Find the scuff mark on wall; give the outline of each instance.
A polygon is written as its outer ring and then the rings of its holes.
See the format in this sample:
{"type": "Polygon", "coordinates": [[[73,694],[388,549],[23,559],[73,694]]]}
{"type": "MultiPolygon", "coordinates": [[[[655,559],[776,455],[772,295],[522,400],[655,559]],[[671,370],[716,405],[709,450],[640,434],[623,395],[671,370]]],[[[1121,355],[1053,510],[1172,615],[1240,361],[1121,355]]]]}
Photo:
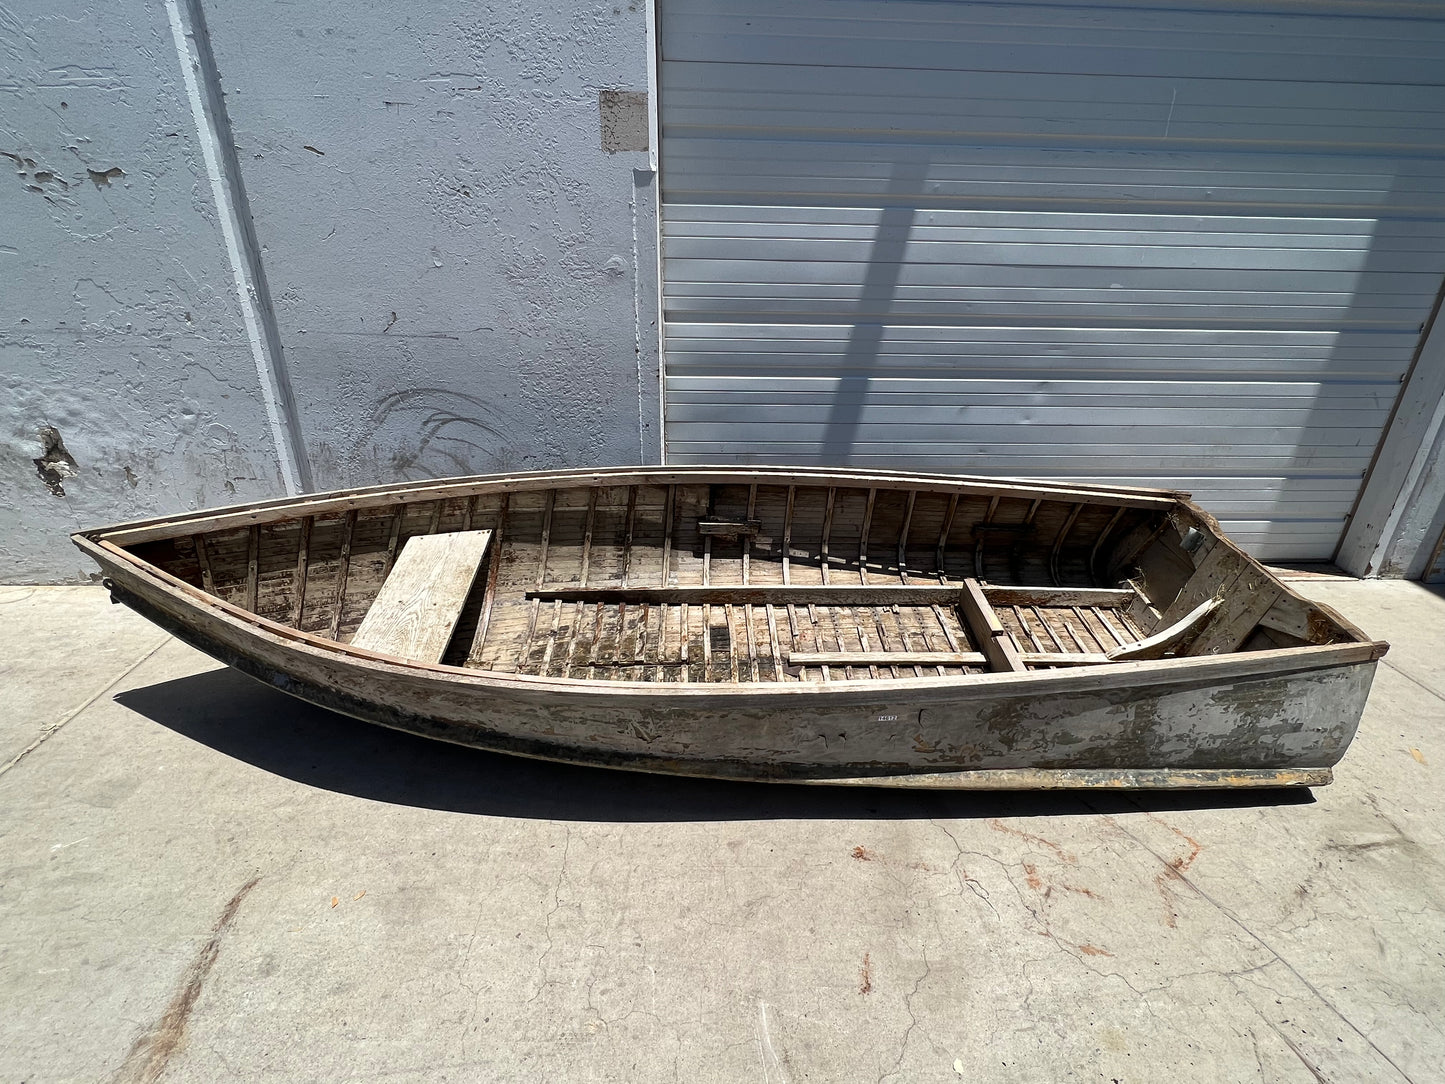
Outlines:
{"type": "Polygon", "coordinates": [[[600,90],[598,96],[601,137],[601,149],[607,153],[631,151],[645,151],[649,149],[648,98],[647,92],[616,90],[600,90]]]}
{"type": "Polygon", "coordinates": [[[368,421],[372,440],[393,421],[393,415],[420,414],[414,422],[403,423],[415,437],[393,451],[388,468],[394,477],[423,478],[449,474],[469,474],[492,458],[507,429],[497,417],[493,405],[483,398],[439,387],[425,387],[390,393],[377,400],[368,421]]]}
{"type": "Polygon", "coordinates": [[[64,478],[75,477],[79,472],[78,465],[65,446],[58,430],[52,426],[44,426],[37,431],[43,454],[33,460],[38,475],[54,496],[66,497],[63,483],[64,478]]]}

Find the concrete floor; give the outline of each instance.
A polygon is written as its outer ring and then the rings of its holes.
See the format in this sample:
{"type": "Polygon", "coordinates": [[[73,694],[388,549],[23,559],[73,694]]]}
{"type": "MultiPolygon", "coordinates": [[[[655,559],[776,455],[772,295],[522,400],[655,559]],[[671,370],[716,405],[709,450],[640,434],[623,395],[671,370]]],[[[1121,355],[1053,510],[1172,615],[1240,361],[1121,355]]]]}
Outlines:
{"type": "Polygon", "coordinates": [[[1445,845],[1441,784],[1445,751],[1445,599],[1411,582],[1308,581],[1301,586],[1396,646],[1382,664],[1363,726],[1332,787],[1295,795],[919,795],[690,782],[562,767],[479,754],[376,729],[301,705],[214,664],[88,588],[0,588],[0,908],[0,1081],[729,1081],[1437,1081],[1445,1079],[1445,845]]]}

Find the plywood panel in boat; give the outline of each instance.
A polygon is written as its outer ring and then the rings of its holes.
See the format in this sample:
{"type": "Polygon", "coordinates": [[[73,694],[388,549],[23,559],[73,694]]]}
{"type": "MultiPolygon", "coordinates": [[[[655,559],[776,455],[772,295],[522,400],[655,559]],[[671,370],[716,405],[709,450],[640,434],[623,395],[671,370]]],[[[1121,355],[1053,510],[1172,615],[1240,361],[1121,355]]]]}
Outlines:
{"type": "Polygon", "coordinates": [[[491,530],[413,537],[407,543],[352,640],[354,646],[384,654],[421,661],[439,662],[447,647],[492,536],[491,530]]]}

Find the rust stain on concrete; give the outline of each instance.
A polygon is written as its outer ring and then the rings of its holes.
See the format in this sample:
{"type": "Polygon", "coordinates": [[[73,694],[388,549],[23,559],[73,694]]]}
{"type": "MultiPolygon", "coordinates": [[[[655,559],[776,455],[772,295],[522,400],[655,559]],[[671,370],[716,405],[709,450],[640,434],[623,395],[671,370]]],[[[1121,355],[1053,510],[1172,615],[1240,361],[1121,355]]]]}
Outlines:
{"type": "Polygon", "coordinates": [[[189,965],[176,992],[155,1024],[134,1043],[123,1064],[112,1079],[114,1084],[152,1084],[161,1077],[173,1056],[183,1044],[190,1015],[219,954],[221,943],[244,899],[260,880],[259,875],[244,884],[227,903],[212,928],[210,936],[189,965]]]}
{"type": "Polygon", "coordinates": [[[1155,884],[1165,908],[1165,924],[1170,928],[1176,928],[1178,916],[1175,906],[1177,900],[1173,883],[1185,881],[1183,875],[1198,858],[1203,849],[1199,842],[1153,814],[1149,814],[1149,819],[1166,828],[1186,844],[1188,854],[1177,855],[1166,862],[1164,868],[1155,876],[1155,884]]]}
{"type": "Polygon", "coordinates": [[[989,827],[998,832],[1011,835],[1024,840],[1047,848],[1053,852],[1063,861],[1072,865],[1078,865],[1078,857],[1067,851],[1058,844],[1043,837],[1020,830],[1007,825],[997,818],[992,818],[987,823],[989,827]]]}

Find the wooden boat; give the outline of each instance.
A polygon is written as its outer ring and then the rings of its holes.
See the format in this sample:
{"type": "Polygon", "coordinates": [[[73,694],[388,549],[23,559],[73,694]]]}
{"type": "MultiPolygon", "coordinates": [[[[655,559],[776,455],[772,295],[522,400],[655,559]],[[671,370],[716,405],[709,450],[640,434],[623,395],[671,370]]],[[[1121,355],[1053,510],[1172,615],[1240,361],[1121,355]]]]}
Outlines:
{"type": "Polygon", "coordinates": [[[1303,599],[1227,539],[1212,518],[1178,492],[869,471],[717,468],[647,468],[487,476],[328,493],[114,526],[73,536],[101,566],[113,596],[218,659],[300,698],[367,721],[483,749],[647,771],[747,779],[961,788],[1323,785],[1353,737],[1378,658],[1388,649],[1327,608],[1303,599]]]}

